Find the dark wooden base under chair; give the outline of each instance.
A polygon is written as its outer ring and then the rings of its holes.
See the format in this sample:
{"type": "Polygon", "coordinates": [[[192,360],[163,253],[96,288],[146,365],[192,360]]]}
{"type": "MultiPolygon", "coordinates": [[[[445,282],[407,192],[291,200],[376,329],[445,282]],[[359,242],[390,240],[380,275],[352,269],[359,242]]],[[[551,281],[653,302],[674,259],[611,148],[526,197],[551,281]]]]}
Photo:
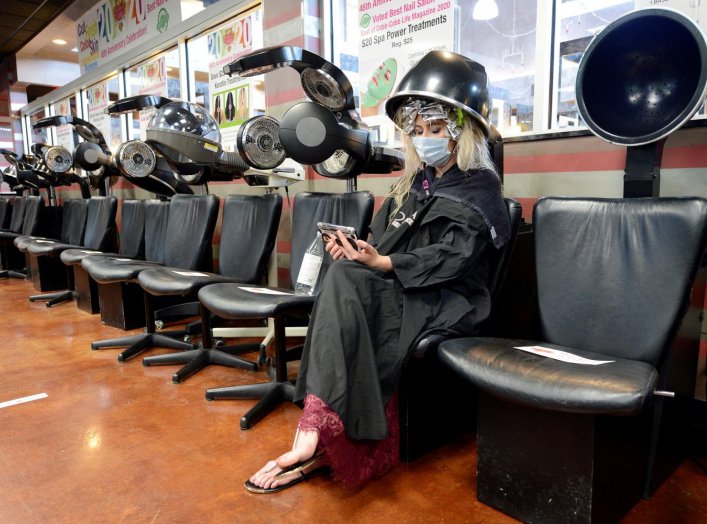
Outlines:
{"type": "MultiPolygon", "coordinates": [[[[642,497],[652,410],[635,417],[596,416],[536,409],[505,401],[493,396],[480,393],[477,426],[477,492],[478,500],[522,521],[532,523],[563,523],[618,522],[642,497]]],[[[669,454],[664,453],[658,457],[664,468],[669,454]]],[[[676,423],[664,417],[664,422],[676,429],[676,423]]],[[[680,460],[672,455],[673,464],[680,460]]]]}
{"type": "Polygon", "coordinates": [[[411,357],[402,371],[399,389],[400,457],[403,462],[411,462],[432,451],[459,438],[465,434],[472,434],[474,426],[476,405],[474,387],[437,361],[437,350],[430,350],[421,358],[411,357]]]}
{"type": "Polygon", "coordinates": [[[107,325],[125,330],[129,330],[145,326],[144,298],[142,288],[136,283],[117,282],[98,285],[99,305],[102,323],[107,325]]]}
{"type": "Polygon", "coordinates": [[[39,291],[54,291],[68,289],[67,271],[65,266],[58,257],[42,256],[35,256],[29,255],[29,272],[34,288],[39,291]]]}
{"type": "Polygon", "coordinates": [[[98,285],[92,277],[79,265],[73,265],[74,277],[74,287],[78,308],[91,314],[97,314],[100,310],[98,285]]]}

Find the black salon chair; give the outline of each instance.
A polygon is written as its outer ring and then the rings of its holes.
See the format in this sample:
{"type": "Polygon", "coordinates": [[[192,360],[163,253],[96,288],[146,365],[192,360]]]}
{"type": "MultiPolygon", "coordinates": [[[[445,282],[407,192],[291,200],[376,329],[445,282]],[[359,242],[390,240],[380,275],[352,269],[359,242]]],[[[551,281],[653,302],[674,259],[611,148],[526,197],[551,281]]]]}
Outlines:
{"type": "Polygon", "coordinates": [[[0,198],[0,231],[6,230],[9,226],[10,222],[11,210],[12,209],[11,202],[8,198],[0,198]]]}
{"type": "Polygon", "coordinates": [[[144,326],[144,314],[142,290],[136,283],[118,279],[114,281],[98,284],[91,275],[92,271],[104,272],[108,269],[118,266],[125,266],[125,274],[129,276],[132,266],[137,263],[142,268],[146,263],[159,264],[164,257],[165,240],[169,216],[170,202],[165,200],[152,199],[144,201],[144,256],[129,257],[125,255],[96,255],[83,258],[81,262],[81,267],[91,281],[95,283],[98,290],[98,301],[102,324],[126,330],[144,326]]]}
{"type": "Polygon", "coordinates": [[[46,306],[51,307],[55,305],[72,299],[74,295],[73,267],[62,264],[60,257],[61,253],[68,249],[77,249],[102,250],[109,251],[116,245],[116,227],[117,199],[113,197],[102,197],[98,196],[86,200],[86,217],[83,238],[78,244],[47,240],[35,241],[27,245],[27,253],[30,257],[33,270],[32,277],[34,282],[35,276],[34,268],[38,267],[40,275],[36,275],[38,280],[42,278],[41,272],[64,273],[67,283],[65,291],[30,296],[30,301],[46,301],[46,306]]]}
{"type": "Polygon", "coordinates": [[[40,233],[40,220],[44,206],[44,200],[39,196],[30,196],[16,198],[13,206],[10,229],[5,231],[0,231],[0,248],[3,253],[3,266],[5,270],[0,273],[0,277],[18,278],[22,279],[26,278],[24,257],[14,244],[15,240],[20,237],[34,235],[40,233]]]}
{"type": "MultiPolygon", "coordinates": [[[[155,296],[180,296],[194,301],[199,290],[207,285],[222,282],[235,282],[243,284],[259,284],[263,282],[267,269],[267,265],[274,247],[282,208],[282,198],[275,193],[266,195],[229,195],[224,202],[219,259],[218,274],[210,273],[187,272],[174,268],[156,268],[143,271],[138,275],[138,282],[147,294],[155,296]]],[[[255,363],[238,358],[237,354],[253,351],[260,344],[243,344],[238,346],[213,348],[210,331],[204,334],[206,341],[201,348],[143,358],[143,366],[156,365],[185,364],[172,377],[173,383],[179,383],[210,364],[215,364],[252,370],[258,369],[255,363]]],[[[208,310],[200,307],[200,316],[209,315],[208,310]]],[[[168,332],[162,332],[159,336],[172,335],[168,332]]],[[[175,332],[177,337],[184,332],[175,332]]]]}
{"type": "MultiPolygon", "coordinates": [[[[220,318],[244,320],[273,318],[274,332],[273,340],[274,350],[271,372],[273,379],[269,382],[255,384],[209,389],[206,393],[207,400],[231,398],[256,398],[261,400],[241,418],[240,427],[247,430],[283,402],[293,400],[294,384],[288,379],[287,361],[293,359],[287,355],[285,327],[287,317],[294,315],[308,316],[314,303],[315,296],[293,294],[300,267],[306,251],[317,235],[317,221],[353,226],[359,234],[367,233],[373,211],[373,196],[367,192],[356,192],[337,194],[300,192],[295,197],[292,214],[292,243],[290,269],[290,288],[268,288],[276,294],[263,293],[264,287],[226,283],[209,285],[199,291],[199,300],[206,309],[220,318]]],[[[207,314],[202,319],[202,329],[205,336],[204,347],[208,347],[211,326],[207,314]]]]}
{"type": "Polygon", "coordinates": [[[28,251],[33,248],[39,249],[45,245],[50,246],[56,243],[72,245],[80,245],[83,240],[86,225],[87,207],[87,199],[71,199],[64,202],[61,207],[61,229],[58,239],[49,237],[29,235],[23,235],[14,239],[14,246],[25,255],[28,278],[32,281],[35,288],[40,291],[52,291],[62,289],[66,289],[68,285],[66,273],[62,268],[57,266],[56,260],[48,257],[32,256],[28,251]]]}
{"type": "MultiPolygon", "coordinates": [[[[418,341],[402,371],[398,393],[400,429],[400,456],[403,461],[410,462],[470,431],[474,425],[472,417],[459,417],[460,409],[474,405],[474,387],[439,362],[438,347],[447,338],[438,334],[429,334],[418,341]]],[[[480,329],[480,333],[488,334],[494,318],[494,305],[503,284],[521,221],[522,206],[516,199],[504,198],[510,221],[510,238],[500,249],[492,251],[488,288],[490,292],[492,306],[490,316],[480,329]]]]}
{"type": "Polygon", "coordinates": [[[88,256],[107,255],[142,260],[144,256],[145,234],[145,200],[123,200],[121,208],[121,227],[118,253],[111,253],[95,249],[81,248],[67,249],[62,252],[60,256],[61,261],[73,271],[74,289],[78,307],[87,312],[94,314],[99,311],[99,306],[97,284],[83,268],[80,263],[88,256]]]}
{"type": "Polygon", "coordinates": [[[664,398],[670,376],[666,365],[671,359],[670,350],[689,303],[691,290],[707,240],[707,200],[696,198],[584,199],[548,198],[538,200],[534,210],[536,268],[542,342],[493,338],[462,338],[441,343],[440,359],[479,389],[477,428],[477,499],[525,522],[612,522],[619,519],[643,495],[648,497],[664,398]],[[565,352],[574,363],[548,357],[548,349],[565,352]],[[536,354],[518,348],[535,348],[536,354]]]}
{"type": "MultiPolygon", "coordinates": [[[[138,275],[144,270],[160,266],[165,266],[189,272],[194,271],[212,271],[212,239],[219,208],[219,199],[214,195],[187,195],[179,194],[172,197],[169,207],[163,254],[154,261],[136,261],[107,256],[87,257],[81,264],[98,284],[128,283],[137,285],[138,275]]],[[[92,350],[130,346],[118,356],[118,362],[124,362],[150,347],[157,346],[179,349],[196,349],[193,344],[181,341],[168,336],[161,336],[155,332],[154,305],[149,293],[143,293],[144,313],[146,333],[125,337],[96,341],[91,344],[92,350]]],[[[103,315],[103,307],[101,302],[101,311],[103,315]]]]}

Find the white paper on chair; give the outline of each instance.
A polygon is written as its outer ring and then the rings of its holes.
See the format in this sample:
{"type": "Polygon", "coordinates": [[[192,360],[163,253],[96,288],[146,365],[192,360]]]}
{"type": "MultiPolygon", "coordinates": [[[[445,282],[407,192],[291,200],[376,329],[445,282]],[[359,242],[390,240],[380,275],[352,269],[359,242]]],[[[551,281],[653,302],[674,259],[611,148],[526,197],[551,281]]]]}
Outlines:
{"type": "Polygon", "coordinates": [[[284,292],[267,288],[245,287],[238,287],[241,289],[248,292],[255,293],[265,294],[278,295],[292,295],[293,293],[284,292]]]}
{"type": "Polygon", "coordinates": [[[210,275],[203,273],[199,272],[179,271],[174,270],[173,273],[184,276],[195,276],[206,277],[210,275]]]}
{"type": "Polygon", "coordinates": [[[566,352],[541,346],[524,346],[522,347],[515,347],[513,348],[531,353],[556,360],[577,364],[588,365],[597,365],[614,362],[610,360],[608,361],[593,360],[585,358],[566,352]]]}

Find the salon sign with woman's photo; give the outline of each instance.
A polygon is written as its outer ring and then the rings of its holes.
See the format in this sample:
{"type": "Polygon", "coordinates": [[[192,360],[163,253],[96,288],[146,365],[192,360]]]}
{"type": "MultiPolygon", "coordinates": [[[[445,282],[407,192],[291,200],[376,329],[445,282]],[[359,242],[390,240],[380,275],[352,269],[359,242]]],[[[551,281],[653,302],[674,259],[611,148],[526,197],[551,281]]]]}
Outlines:
{"type": "Polygon", "coordinates": [[[262,46],[262,19],[260,10],[255,10],[244,15],[208,35],[209,65],[209,108],[221,130],[223,147],[227,150],[235,150],[238,127],[252,115],[252,97],[254,80],[228,76],[223,74],[223,67],[249,52],[262,46]]]}
{"type": "Polygon", "coordinates": [[[385,102],[408,70],[423,56],[433,50],[454,50],[454,3],[450,0],[391,0],[387,2],[378,2],[371,0],[360,0],[358,17],[361,36],[359,44],[360,100],[360,112],[363,119],[378,134],[377,141],[391,145],[395,144],[395,127],[385,115],[385,102]]]}

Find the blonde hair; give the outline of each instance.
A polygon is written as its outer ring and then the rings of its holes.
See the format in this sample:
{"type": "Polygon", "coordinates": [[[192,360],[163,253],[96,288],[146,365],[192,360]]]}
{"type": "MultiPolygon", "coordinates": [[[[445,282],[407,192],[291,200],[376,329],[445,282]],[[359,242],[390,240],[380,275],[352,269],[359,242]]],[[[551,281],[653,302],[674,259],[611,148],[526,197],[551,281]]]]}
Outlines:
{"type": "MultiPolygon", "coordinates": [[[[484,169],[489,170],[499,176],[491,159],[486,136],[479,125],[470,117],[465,115],[462,132],[458,139],[455,150],[456,154],[456,163],[460,170],[467,171],[474,169],[484,169]]],[[[403,133],[405,160],[405,166],[403,174],[392,187],[388,196],[394,199],[394,209],[390,217],[395,215],[403,205],[405,197],[409,192],[416,175],[422,166],[422,163],[413,144],[411,137],[403,133]]]]}

